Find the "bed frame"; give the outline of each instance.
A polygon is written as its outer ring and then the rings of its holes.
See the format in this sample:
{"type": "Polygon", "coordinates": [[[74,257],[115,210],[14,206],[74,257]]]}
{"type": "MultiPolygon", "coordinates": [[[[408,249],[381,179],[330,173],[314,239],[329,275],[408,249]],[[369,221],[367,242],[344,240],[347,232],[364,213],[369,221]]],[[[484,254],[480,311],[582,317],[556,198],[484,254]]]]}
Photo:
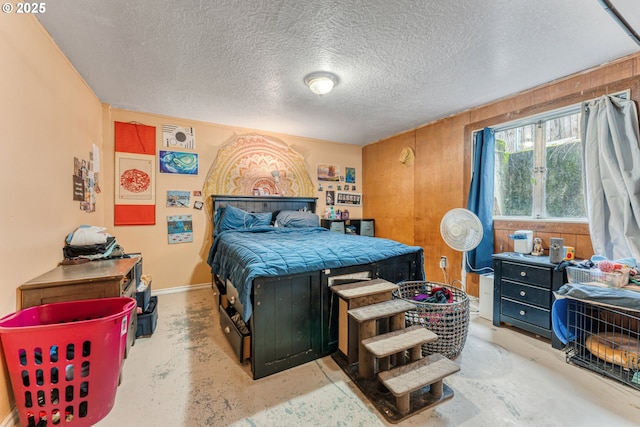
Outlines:
{"type": "MultiPolygon", "coordinates": [[[[277,277],[262,277],[254,279],[251,298],[253,311],[248,327],[251,332],[243,334],[231,318],[235,312],[242,312],[238,300],[232,296],[237,293],[230,283],[225,283],[212,271],[212,283],[219,296],[221,326],[240,361],[250,359],[253,378],[258,379],[331,354],[338,349],[338,303],[330,289],[331,285],[343,284],[360,280],[352,275],[367,275],[371,278],[382,278],[395,283],[406,280],[418,280],[422,275],[423,263],[419,254],[408,254],[373,263],[277,277]]],[[[299,197],[212,195],[213,212],[220,206],[231,205],[250,212],[270,212],[305,209],[315,212],[317,198],[299,197]]]]}

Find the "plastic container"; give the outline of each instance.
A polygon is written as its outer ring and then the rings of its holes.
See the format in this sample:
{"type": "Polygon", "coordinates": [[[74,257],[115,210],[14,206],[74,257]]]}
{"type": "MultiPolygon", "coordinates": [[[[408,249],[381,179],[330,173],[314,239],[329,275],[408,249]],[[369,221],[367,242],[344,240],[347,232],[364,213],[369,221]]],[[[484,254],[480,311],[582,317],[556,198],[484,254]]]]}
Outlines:
{"type": "Polygon", "coordinates": [[[157,325],[158,315],[157,296],[151,296],[150,303],[144,313],[138,314],[137,319],[137,326],[136,337],[146,337],[151,336],[154,332],[157,325]]]}
{"type": "Polygon", "coordinates": [[[150,283],[144,287],[144,290],[140,291],[136,291],[136,296],[137,306],[141,308],[143,312],[147,311],[151,300],[151,283],[150,283]]]}
{"type": "Polygon", "coordinates": [[[567,267],[567,276],[569,283],[575,283],[599,285],[604,285],[608,287],[617,288],[625,286],[629,283],[629,272],[615,272],[607,273],[603,272],[598,269],[585,269],[577,267],[567,267]]]}
{"type": "Polygon", "coordinates": [[[62,425],[72,427],[91,426],[106,416],[113,407],[125,348],[130,316],[136,305],[136,300],[126,297],[118,297],[47,304],[24,309],[0,319],[0,337],[21,425],[28,426],[31,420],[36,424],[46,417],[47,425],[62,425]]]}

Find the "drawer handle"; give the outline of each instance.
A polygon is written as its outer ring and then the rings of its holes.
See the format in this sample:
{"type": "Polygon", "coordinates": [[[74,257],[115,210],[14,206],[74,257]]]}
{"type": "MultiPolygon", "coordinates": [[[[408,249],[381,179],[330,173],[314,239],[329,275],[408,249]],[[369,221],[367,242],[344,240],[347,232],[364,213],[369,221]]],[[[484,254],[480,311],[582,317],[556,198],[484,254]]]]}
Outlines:
{"type": "Polygon", "coordinates": [[[229,303],[233,305],[234,303],[235,305],[235,296],[231,296],[229,299],[229,303]]]}
{"type": "Polygon", "coordinates": [[[230,330],[229,326],[227,326],[224,328],[224,332],[228,334],[231,332],[231,328],[230,330]]]}
{"type": "Polygon", "coordinates": [[[525,310],[520,310],[519,314],[522,316],[524,316],[526,314],[525,310]]]}
{"type": "Polygon", "coordinates": [[[526,292],[523,290],[520,291],[520,296],[524,296],[522,297],[526,296],[526,292]]]}
{"type": "Polygon", "coordinates": [[[524,271],[523,271],[519,274],[523,277],[525,277],[527,273],[524,271]]]}

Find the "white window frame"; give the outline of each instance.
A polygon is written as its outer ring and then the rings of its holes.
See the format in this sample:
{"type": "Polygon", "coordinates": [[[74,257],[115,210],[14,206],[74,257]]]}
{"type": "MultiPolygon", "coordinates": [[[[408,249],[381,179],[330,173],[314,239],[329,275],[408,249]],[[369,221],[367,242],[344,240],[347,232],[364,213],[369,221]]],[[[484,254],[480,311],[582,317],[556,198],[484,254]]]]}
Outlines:
{"type": "MultiPolygon", "coordinates": [[[[538,125],[549,120],[577,113],[583,113],[583,106],[590,101],[586,101],[552,110],[542,113],[511,121],[502,123],[491,127],[495,133],[519,127],[530,125],[538,125]]],[[[567,218],[545,217],[543,212],[545,197],[545,185],[535,185],[534,188],[533,212],[531,217],[517,216],[494,215],[493,220],[509,220],[551,222],[587,223],[587,218],[567,218]]],[[[545,145],[543,142],[544,132],[536,132],[536,139],[534,142],[534,150],[545,151],[545,145]]],[[[630,88],[610,95],[625,99],[630,99],[630,88]]],[[[533,164],[536,175],[546,177],[546,170],[537,169],[541,165],[533,164]]],[[[479,129],[472,132],[472,142],[476,133],[483,130],[479,129]]],[[[541,155],[544,159],[544,153],[535,153],[534,159],[541,155]]],[[[582,116],[581,119],[580,117],[582,127],[582,116]]],[[[581,138],[585,137],[581,134],[581,138]]]]}

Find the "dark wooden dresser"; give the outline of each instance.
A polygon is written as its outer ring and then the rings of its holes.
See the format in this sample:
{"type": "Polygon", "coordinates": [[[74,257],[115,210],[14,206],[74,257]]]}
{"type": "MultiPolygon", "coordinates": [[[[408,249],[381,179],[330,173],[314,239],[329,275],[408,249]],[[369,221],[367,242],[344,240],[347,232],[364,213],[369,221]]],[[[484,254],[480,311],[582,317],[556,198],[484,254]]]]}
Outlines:
{"type": "Polygon", "coordinates": [[[556,271],[556,264],[549,263],[549,256],[534,256],[515,253],[493,254],[494,274],[494,291],[493,324],[498,327],[503,322],[528,331],[546,338],[551,339],[552,347],[559,349],[563,347],[560,341],[553,332],[551,310],[554,299],[553,292],[559,289],[566,281],[566,273],[562,271],[556,271]]]}

